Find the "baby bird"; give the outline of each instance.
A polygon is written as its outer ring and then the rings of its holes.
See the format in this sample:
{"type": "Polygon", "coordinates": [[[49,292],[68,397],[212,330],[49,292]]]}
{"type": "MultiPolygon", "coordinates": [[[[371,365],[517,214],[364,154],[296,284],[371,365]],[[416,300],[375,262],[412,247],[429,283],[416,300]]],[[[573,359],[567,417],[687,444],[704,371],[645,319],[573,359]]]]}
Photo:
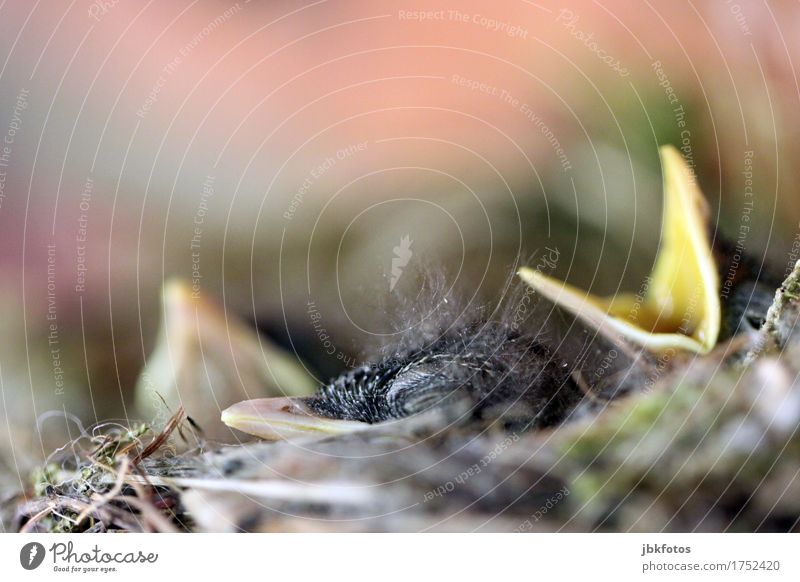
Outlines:
{"type": "Polygon", "coordinates": [[[504,427],[517,429],[540,428],[559,423],[579,403],[583,396],[572,377],[572,367],[536,336],[521,333],[501,320],[470,325],[445,335],[432,344],[409,350],[376,363],[347,372],[322,387],[318,395],[304,400],[309,412],[323,417],[373,423],[402,418],[422,412],[436,406],[461,404],[471,418],[478,420],[501,419],[504,427]]]}
{"type": "Polygon", "coordinates": [[[538,305],[522,311],[526,288],[521,287],[488,316],[489,308],[471,310],[479,315],[472,319],[457,315],[466,311],[453,308],[430,318],[429,331],[413,328],[399,346],[373,363],[349,370],[322,386],[314,397],[257,399],[238,403],[223,412],[223,421],[228,425],[269,440],[350,432],[377,423],[400,420],[436,407],[449,407],[457,418],[477,429],[491,424],[514,432],[551,427],[561,423],[571,415],[584,413],[640,383],[651,362],[647,354],[621,348],[577,323],[566,333],[561,333],[562,319],[543,312],[553,306],[538,305]]]}
{"type": "MultiPolygon", "coordinates": [[[[222,417],[227,424],[271,441],[315,434],[334,434],[411,416],[435,407],[450,406],[477,428],[492,422],[514,433],[559,425],[570,417],[595,411],[619,395],[636,390],[655,369],[654,354],[594,333],[591,328],[578,326],[563,334],[557,331],[557,317],[548,321],[543,309],[536,309],[524,323],[513,318],[508,309],[496,319],[446,326],[451,330],[432,341],[406,347],[371,364],[349,370],[322,386],[316,395],[302,398],[275,398],[246,401],[229,408],[222,417]]],[[[750,269],[737,279],[721,302],[721,340],[761,327],[774,295],[774,280],[767,271],[760,281],[750,269]]]]}
{"type": "Polygon", "coordinates": [[[621,295],[610,298],[595,297],[527,268],[518,272],[526,286],[495,308],[493,317],[440,321],[445,332],[432,334],[427,340],[408,343],[374,363],[344,373],[322,387],[316,395],[308,397],[259,399],[241,402],[223,412],[222,421],[230,426],[266,439],[283,439],[314,434],[334,434],[362,429],[372,424],[405,418],[438,406],[451,406],[477,427],[495,423],[509,430],[541,429],[559,424],[571,417],[596,410],[614,398],[642,387],[665,353],[707,354],[718,341],[763,324],[777,280],[746,257],[732,264],[734,249],[726,242],[710,245],[707,206],[685,162],[674,148],[663,148],[665,203],[661,245],[647,293],[642,297],[621,295]],[[518,318],[524,290],[536,293],[536,308],[518,318]],[[554,317],[553,305],[575,316],[567,329],[562,331],[561,318],[554,317]],[[541,309],[541,297],[549,301],[550,310],[541,309]]]}

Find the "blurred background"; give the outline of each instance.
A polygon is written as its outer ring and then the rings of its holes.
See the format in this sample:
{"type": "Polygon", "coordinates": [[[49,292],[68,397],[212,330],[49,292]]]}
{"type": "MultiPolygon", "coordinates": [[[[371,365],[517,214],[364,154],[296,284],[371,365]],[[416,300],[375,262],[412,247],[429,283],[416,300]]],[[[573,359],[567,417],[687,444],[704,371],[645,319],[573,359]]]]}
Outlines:
{"type": "Polygon", "coordinates": [[[322,378],[337,371],[398,330],[385,315],[387,296],[415,296],[414,278],[401,276],[405,269],[434,268],[475,297],[490,300],[501,292],[519,256],[554,256],[553,273],[604,294],[638,288],[652,263],[660,233],[661,183],[657,146],[670,143],[682,149],[710,201],[715,227],[749,252],[785,268],[799,257],[800,201],[795,185],[800,154],[800,81],[800,4],[790,1],[725,0],[656,2],[511,0],[441,2],[142,0],[7,0],[0,3],[0,382],[4,452],[0,473],[14,481],[75,429],[64,413],[89,424],[105,418],[136,419],[148,416],[134,403],[133,387],[157,340],[162,283],[175,276],[188,280],[196,300],[203,297],[294,350],[322,378]]]}

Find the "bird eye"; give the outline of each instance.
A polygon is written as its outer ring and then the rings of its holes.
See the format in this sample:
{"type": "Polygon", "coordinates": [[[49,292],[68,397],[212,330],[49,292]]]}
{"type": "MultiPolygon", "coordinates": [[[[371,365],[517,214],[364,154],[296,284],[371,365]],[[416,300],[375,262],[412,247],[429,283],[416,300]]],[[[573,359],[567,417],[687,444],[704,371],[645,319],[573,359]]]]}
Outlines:
{"type": "Polygon", "coordinates": [[[401,405],[403,412],[407,415],[411,415],[419,413],[429,409],[441,402],[446,393],[440,390],[430,389],[424,390],[417,390],[407,394],[403,400],[401,405]]]}
{"type": "Polygon", "coordinates": [[[438,365],[423,364],[412,368],[397,376],[393,381],[386,395],[389,406],[401,416],[407,416],[419,413],[443,403],[461,383],[449,374],[443,373],[442,367],[438,365]]]}

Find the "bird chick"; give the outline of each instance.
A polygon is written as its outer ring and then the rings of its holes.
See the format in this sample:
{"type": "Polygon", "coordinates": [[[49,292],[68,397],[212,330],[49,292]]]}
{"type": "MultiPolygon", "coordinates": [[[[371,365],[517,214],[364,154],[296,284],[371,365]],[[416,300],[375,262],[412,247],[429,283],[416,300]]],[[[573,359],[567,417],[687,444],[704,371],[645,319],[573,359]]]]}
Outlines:
{"type": "Polygon", "coordinates": [[[571,366],[536,336],[521,333],[501,320],[471,325],[445,335],[431,345],[421,346],[373,364],[345,373],[323,387],[317,396],[306,399],[305,404],[310,412],[324,417],[372,423],[407,417],[437,406],[461,404],[472,419],[502,419],[504,427],[539,428],[559,423],[583,398],[571,375],[571,366]]]}
{"type": "MultiPolygon", "coordinates": [[[[519,284],[498,306],[468,310],[456,308],[457,299],[430,298],[428,302],[451,306],[427,318],[427,331],[412,324],[402,338],[370,363],[345,372],[321,387],[316,395],[302,398],[272,398],[244,401],[225,410],[222,420],[230,426],[269,440],[342,433],[365,428],[372,424],[403,419],[438,406],[453,410],[454,422],[464,422],[477,429],[490,425],[518,432],[558,425],[571,415],[582,413],[611,399],[611,395],[628,390],[641,380],[650,362],[647,356],[635,351],[632,356],[577,323],[569,331],[561,329],[566,321],[553,315],[552,305],[526,304],[531,289],[519,284]],[[468,312],[476,313],[472,318],[463,314],[468,312]]],[[[401,314],[397,317],[406,322],[417,314],[401,314]]]]}
{"type": "Polygon", "coordinates": [[[560,332],[552,311],[534,311],[520,323],[514,315],[514,299],[494,311],[500,317],[476,318],[463,324],[461,317],[439,329],[447,329],[431,341],[408,345],[373,363],[345,373],[323,386],[317,395],[303,398],[258,399],[239,403],[223,412],[223,421],[230,426],[267,439],[346,432],[381,422],[404,418],[438,406],[459,404],[471,420],[487,421],[518,430],[551,427],[641,386],[665,353],[707,354],[720,340],[762,323],[770,303],[769,282],[749,259],[726,288],[719,285],[732,255],[725,243],[711,247],[708,206],[688,165],[673,147],[661,148],[665,196],[661,247],[644,297],[622,294],[610,298],[596,297],[531,269],[522,268],[518,275],[537,294],[575,317],[565,333],[560,332]]]}

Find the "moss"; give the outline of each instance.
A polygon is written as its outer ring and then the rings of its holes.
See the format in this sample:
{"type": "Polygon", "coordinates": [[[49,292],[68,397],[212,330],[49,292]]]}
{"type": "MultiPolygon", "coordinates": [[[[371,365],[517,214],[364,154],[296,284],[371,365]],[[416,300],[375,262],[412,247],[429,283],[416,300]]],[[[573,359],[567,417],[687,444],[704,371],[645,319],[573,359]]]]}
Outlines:
{"type": "Polygon", "coordinates": [[[49,463],[33,471],[31,478],[31,482],[35,496],[44,496],[48,494],[51,488],[53,488],[58,481],[60,470],[59,466],[54,463],[49,463]]]}
{"type": "Polygon", "coordinates": [[[606,527],[632,527],[625,516],[636,516],[637,527],[660,529],[664,524],[649,523],[642,513],[630,509],[651,500],[646,516],[681,515],[677,522],[686,523],[688,509],[701,502],[705,504],[698,518],[718,504],[720,512],[732,497],[740,502],[759,492],[759,488],[775,469],[792,459],[800,460],[800,437],[778,433],[768,420],[752,413],[755,405],[762,397],[763,380],[755,378],[752,370],[727,368],[718,369],[717,362],[709,361],[697,367],[678,371],[679,379],[675,384],[669,377],[650,393],[633,398],[587,424],[568,427],[555,439],[555,446],[562,459],[556,470],[574,492],[574,508],[582,508],[582,520],[586,525],[601,523],[606,527]]]}

